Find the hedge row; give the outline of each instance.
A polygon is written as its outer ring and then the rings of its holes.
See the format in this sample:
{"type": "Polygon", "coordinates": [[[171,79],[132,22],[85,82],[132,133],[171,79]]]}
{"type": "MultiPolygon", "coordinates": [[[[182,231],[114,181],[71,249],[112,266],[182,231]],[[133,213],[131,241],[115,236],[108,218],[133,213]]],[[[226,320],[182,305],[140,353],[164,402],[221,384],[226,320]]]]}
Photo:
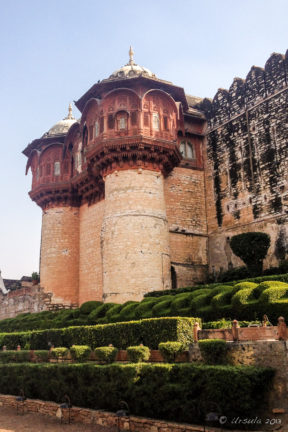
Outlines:
{"type": "Polygon", "coordinates": [[[56,347],[70,347],[73,345],[87,345],[94,349],[95,347],[106,346],[111,344],[119,349],[125,349],[129,346],[138,345],[142,343],[152,349],[157,349],[160,342],[171,341],[178,341],[182,343],[186,346],[193,341],[193,328],[195,321],[202,322],[196,318],[169,317],[169,318],[150,319],[103,325],[70,327],[59,329],[51,329],[45,330],[14,333],[0,333],[0,347],[5,346],[9,349],[15,349],[19,344],[22,348],[42,350],[48,349],[52,344],[56,347]]]}
{"type": "Polygon", "coordinates": [[[16,395],[23,389],[26,397],[36,399],[61,402],[65,394],[69,395],[73,405],[97,409],[119,410],[119,401],[124,400],[128,403],[131,414],[181,422],[202,422],[206,414],[211,411],[211,406],[216,404],[221,415],[225,415],[230,418],[239,416],[243,417],[256,416],[259,411],[265,409],[266,398],[274,373],[272,369],[251,367],[215,366],[184,364],[175,364],[155,365],[143,364],[114,365],[104,366],[85,364],[40,364],[0,365],[0,393],[16,395]]]}
{"type": "Polygon", "coordinates": [[[123,304],[103,303],[96,301],[85,302],[80,308],[73,310],[67,310],[55,312],[43,312],[35,314],[22,314],[17,317],[0,321],[0,332],[8,332],[26,330],[54,329],[75,326],[82,326],[140,320],[161,317],[190,317],[199,316],[205,321],[214,321],[222,318],[243,320],[247,321],[262,320],[263,314],[267,315],[273,324],[277,324],[277,318],[281,315],[288,319],[288,274],[278,276],[278,280],[273,281],[273,276],[259,277],[238,283],[218,284],[188,288],[182,290],[169,290],[167,295],[145,297],[141,302],[129,301],[123,304]]]}
{"type": "Polygon", "coordinates": [[[233,286],[239,283],[245,282],[249,282],[260,283],[266,281],[275,281],[275,280],[284,282],[288,283],[288,273],[283,273],[283,274],[260,276],[251,278],[247,278],[238,280],[234,280],[222,282],[217,282],[213,283],[196,285],[192,287],[188,287],[171,290],[162,290],[149,292],[144,295],[145,298],[150,297],[161,297],[167,295],[176,295],[180,293],[184,293],[193,291],[205,288],[212,289],[218,286],[228,285],[229,286],[233,286]]]}

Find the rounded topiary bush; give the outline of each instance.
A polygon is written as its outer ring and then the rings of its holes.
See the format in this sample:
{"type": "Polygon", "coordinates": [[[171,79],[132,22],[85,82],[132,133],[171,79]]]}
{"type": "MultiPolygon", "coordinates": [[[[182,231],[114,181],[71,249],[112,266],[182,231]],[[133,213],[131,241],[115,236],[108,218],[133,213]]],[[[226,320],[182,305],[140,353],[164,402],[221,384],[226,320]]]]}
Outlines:
{"type": "Polygon", "coordinates": [[[244,282],[240,282],[236,284],[233,287],[233,289],[236,293],[236,290],[246,289],[250,289],[255,288],[259,285],[255,284],[257,283],[245,281],[244,282]]]}
{"type": "Polygon", "coordinates": [[[171,314],[171,310],[170,306],[172,301],[174,298],[174,296],[164,296],[161,298],[160,296],[161,301],[159,301],[153,306],[152,311],[152,316],[155,317],[161,317],[168,316],[171,314]],[[165,297],[165,300],[162,299],[165,297]]]}
{"type": "Polygon", "coordinates": [[[183,308],[187,308],[187,312],[190,308],[190,303],[193,298],[193,297],[192,293],[188,293],[190,292],[186,293],[177,294],[171,303],[171,311],[173,314],[177,314],[177,312],[180,312],[183,308]]]}
{"type": "Polygon", "coordinates": [[[127,352],[128,360],[134,363],[145,362],[143,361],[148,361],[150,356],[150,351],[149,347],[141,345],[137,346],[131,346],[127,348],[127,352]]]}
{"type": "Polygon", "coordinates": [[[214,288],[207,294],[207,298],[210,299],[214,298],[216,295],[232,291],[233,287],[234,286],[225,285],[221,285],[219,286],[214,288]]]}
{"type": "Polygon", "coordinates": [[[73,345],[70,349],[71,356],[73,360],[77,360],[77,361],[81,362],[85,361],[89,359],[91,353],[91,349],[89,346],[85,345],[73,345]]]}
{"type": "Polygon", "coordinates": [[[167,342],[163,342],[159,344],[158,348],[162,355],[165,361],[169,362],[175,362],[177,355],[183,352],[184,348],[182,343],[180,342],[169,341],[167,342]]]}
{"type": "Polygon", "coordinates": [[[286,287],[272,287],[264,290],[260,296],[259,301],[263,303],[272,303],[276,302],[280,300],[288,299],[288,286],[286,287]]]}
{"type": "Polygon", "coordinates": [[[152,309],[155,304],[159,302],[159,299],[157,298],[147,298],[139,303],[137,307],[135,309],[135,315],[138,319],[141,318],[152,318],[152,309]]]}
{"type": "Polygon", "coordinates": [[[115,303],[104,303],[106,304],[102,304],[91,312],[88,317],[88,321],[91,323],[95,323],[100,322],[100,319],[105,317],[109,309],[116,305],[115,303]]]}
{"type": "Polygon", "coordinates": [[[119,314],[123,306],[122,304],[117,304],[113,306],[107,311],[106,316],[108,322],[116,322],[121,320],[119,314]]]}
{"type": "Polygon", "coordinates": [[[263,261],[266,255],[270,245],[270,237],[268,234],[261,232],[249,232],[233,236],[230,242],[230,246],[234,254],[240,258],[245,263],[251,276],[261,275],[263,266],[263,261]]]}
{"type": "Polygon", "coordinates": [[[192,312],[198,313],[196,312],[201,308],[205,306],[209,306],[209,299],[208,294],[203,294],[196,297],[191,300],[190,305],[192,312]]]}
{"type": "Polygon", "coordinates": [[[117,352],[118,354],[118,349],[112,346],[108,346],[104,347],[96,347],[94,351],[96,360],[97,360],[104,363],[112,363],[116,360],[117,352]]]}
{"type": "Polygon", "coordinates": [[[227,362],[227,356],[228,346],[225,340],[219,339],[204,339],[198,341],[200,351],[203,359],[205,363],[210,364],[223,364],[227,362]]]}
{"type": "Polygon", "coordinates": [[[232,298],[231,302],[234,307],[258,302],[258,300],[256,297],[256,293],[255,288],[248,288],[246,289],[242,289],[235,293],[233,297],[232,298]]]}
{"type": "Polygon", "coordinates": [[[94,310],[103,304],[102,302],[98,301],[87,301],[80,306],[80,310],[81,314],[88,315],[94,310]]]}
{"type": "Polygon", "coordinates": [[[211,299],[211,306],[216,308],[219,309],[224,306],[232,304],[231,303],[231,299],[233,294],[231,289],[230,291],[226,292],[223,292],[216,295],[211,299]]]}
{"type": "Polygon", "coordinates": [[[121,321],[128,321],[136,319],[135,312],[136,307],[140,304],[138,303],[140,302],[130,301],[124,304],[119,312],[119,317],[121,321]]]}
{"type": "Polygon", "coordinates": [[[62,359],[67,357],[69,353],[69,351],[67,347],[58,347],[56,348],[52,348],[50,352],[50,354],[51,358],[58,359],[62,359]]]}

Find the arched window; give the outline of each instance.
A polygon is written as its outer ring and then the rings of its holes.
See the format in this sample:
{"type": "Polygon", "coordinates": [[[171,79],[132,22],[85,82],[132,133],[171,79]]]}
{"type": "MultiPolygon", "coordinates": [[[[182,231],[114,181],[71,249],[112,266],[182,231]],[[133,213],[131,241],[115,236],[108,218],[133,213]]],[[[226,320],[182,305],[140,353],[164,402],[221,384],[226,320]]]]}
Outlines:
{"type": "Polygon", "coordinates": [[[47,165],[46,163],[46,175],[50,175],[51,173],[51,166],[49,162],[47,165]]]}
{"type": "Polygon", "coordinates": [[[175,269],[174,266],[171,266],[171,275],[172,289],[177,289],[177,274],[175,269]]]}
{"type": "Polygon", "coordinates": [[[109,114],[108,117],[108,129],[114,129],[114,116],[113,114],[109,114]]]}
{"type": "Polygon", "coordinates": [[[133,126],[137,125],[137,111],[133,111],[131,114],[131,125],[133,126]]]}
{"type": "Polygon", "coordinates": [[[93,140],[93,128],[94,130],[93,125],[92,125],[90,126],[89,127],[89,139],[90,141],[93,140]]]}
{"type": "Polygon", "coordinates": [[[169,121],[167,116],[164,116],[163,118],[164,130],[169,130],[169,121]]]}
{"type": "Polygon", "coordinates": [[[88,142],[88,130],[86,124],[85,125],[83,129],[83,142],[84,146],[87,146],[88,142]]]}
{"type": "Polygon", "coordinates": [[[195,150],[193,144],[189,141],[181,141],[180,146],[180,152],[183,158],[188,159],[192,159],[190,160],[196,159],[195,150]]]}
{"type": "Polygon", "coordinates": [[[127,112],[121,111],[122,112],[118,112],[116,117],[117,121],[117,130],[119,131],[123,131],[127,130],[128,122],[128,116],[127,112]]]}
{"type": "Polygon", "coordinates": [[[153,113],[153,129],[157,131],[161,130],[160,129],[160,120],[159,113],[153,113]]]}
{"type": "Polygon", "coordinates": [[[54,176],[59,176],[60,174],[60,163],[59,161],[55,161],[54,164],[54,176]]]}
{"type": "Polygon", "coordinates": [[[149,114],[146,112],[144,112],[144,125],[145,127],[149,127],[149,114]]]}
{"type": "Polygon", "coordinates": [[[99,135],[99,124],[98,120],[96,120],[95,125],[95,137],[98,137],[99,135]]]}

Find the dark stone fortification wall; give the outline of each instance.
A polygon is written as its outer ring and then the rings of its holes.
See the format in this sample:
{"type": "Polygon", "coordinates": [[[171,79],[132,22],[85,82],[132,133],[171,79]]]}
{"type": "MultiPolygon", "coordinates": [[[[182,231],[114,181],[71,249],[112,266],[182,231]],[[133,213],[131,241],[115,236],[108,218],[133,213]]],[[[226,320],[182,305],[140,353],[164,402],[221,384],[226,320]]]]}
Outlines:
{"type": "Polygon", "coordinates": [[[199,108],[205,112],[208,122],[206,165],[207,211],[209,239],[209,254],[210,270],[213,265],[216,270],[225,269],[243,264],[238,258],[233,255],[229,245],[229,238],[233,235],[248,231],[264,231],[271,235],[271,246],[263,266],[267,267],[278,264],[281,259],[287,258],[288,246],[287,215],[288,209],[288,52],[284,55],[272,53],[264,68],[252,67],[245,80],[235,78],[229,90],[219,89],[213,100],[204,99],[199,108]]]}

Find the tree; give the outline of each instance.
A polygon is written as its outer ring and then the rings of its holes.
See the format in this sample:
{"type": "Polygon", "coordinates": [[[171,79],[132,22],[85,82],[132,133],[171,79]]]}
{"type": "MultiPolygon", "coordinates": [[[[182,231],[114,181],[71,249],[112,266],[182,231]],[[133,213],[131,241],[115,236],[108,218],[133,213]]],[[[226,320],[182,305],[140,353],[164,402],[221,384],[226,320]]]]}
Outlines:
{"type": "Polygon", "coordinates": [[[238,256],[245,264],[251,276],[255,276],[262,273],[263,265],[263,261],[266,255],[270,245],[270,237],[268,234],[259,232],[248,232],[231,237],[230,246],[234,254],[238,256]]]}

